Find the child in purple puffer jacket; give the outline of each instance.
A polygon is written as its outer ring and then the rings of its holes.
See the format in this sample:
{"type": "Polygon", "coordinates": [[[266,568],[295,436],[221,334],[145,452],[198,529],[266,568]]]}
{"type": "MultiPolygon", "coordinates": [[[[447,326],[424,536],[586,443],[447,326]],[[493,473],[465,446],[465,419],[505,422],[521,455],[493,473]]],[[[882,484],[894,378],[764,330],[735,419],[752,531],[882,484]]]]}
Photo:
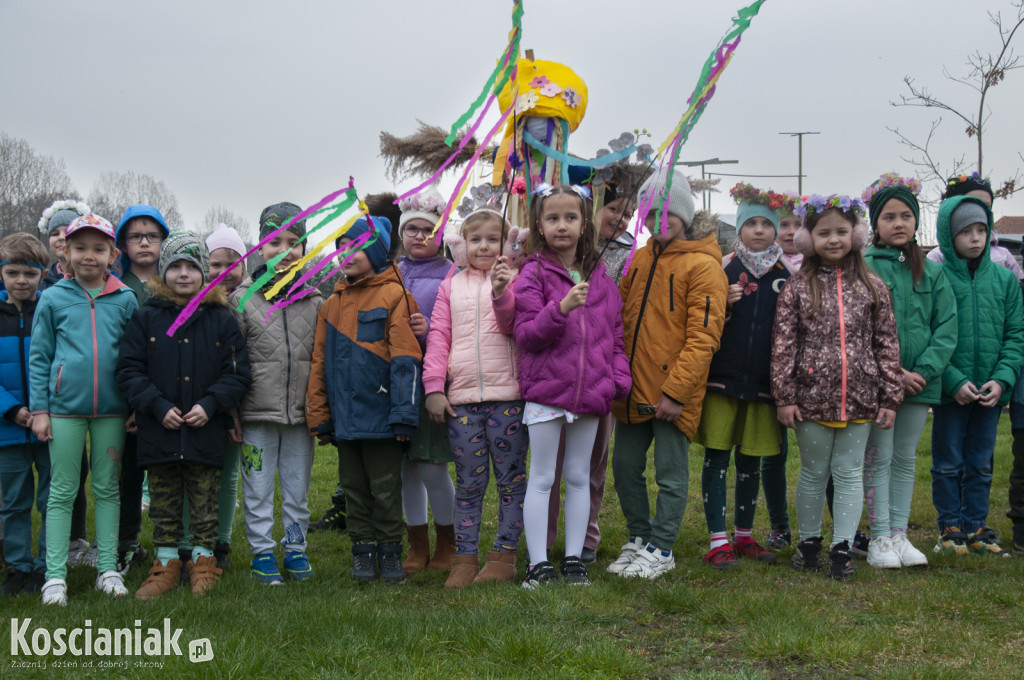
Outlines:
{"type": "Polygon", "coordinates": [[[630,371],[623,344],[622,303],[613,279],[606,275],[596,249],[597,233],[591,219],[592,211],[587,190],[580,187],[541,185],[533,197],[529,215],[528,255],[513,286],[516,303],[514,338],[520,350],[520,390],[526,403],[523,423],[528,425],[531,443],[531,468],[524,506],[524,526],[531,563],[523,587],[532,588],[559,578],[547,558],[547,520],[561,431],[565,428],[565,454],[562,473],[566,484],[565,517],[565,555],[560,566],[563,579],[572,584],[589,584],[586,567],[580,558],[589,518],[589,496],[590,458],[600,416],[610,413],[612,399],[628,396],[631,386],[630,371]]]}

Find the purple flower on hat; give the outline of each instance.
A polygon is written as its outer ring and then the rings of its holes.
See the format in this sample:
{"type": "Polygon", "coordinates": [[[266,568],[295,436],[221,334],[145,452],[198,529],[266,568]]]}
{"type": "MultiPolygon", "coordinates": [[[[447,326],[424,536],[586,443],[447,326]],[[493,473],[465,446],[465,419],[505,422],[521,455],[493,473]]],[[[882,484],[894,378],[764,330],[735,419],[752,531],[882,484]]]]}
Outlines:
{"type": "Polygon", "coordinates": [[[562,96],[567,105],[572,108],[577,108],[580,104],[580,97],[577,91],[573,88],[567,88],[562,92],[562,96]]]}

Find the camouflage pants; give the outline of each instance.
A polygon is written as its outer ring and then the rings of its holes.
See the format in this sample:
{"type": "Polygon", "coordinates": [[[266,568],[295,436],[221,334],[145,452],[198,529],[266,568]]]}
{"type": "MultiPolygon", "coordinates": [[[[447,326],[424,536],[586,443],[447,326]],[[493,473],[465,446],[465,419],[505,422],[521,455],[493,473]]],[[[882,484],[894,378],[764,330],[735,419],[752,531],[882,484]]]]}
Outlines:
{"type": "Polygon", "coordinates": [[[219,468],[191,461],[181,461],[148,466],[150,495],[151,501],[149,515],[154,525],[153,542],[154,547],[177,547],[185,534],[182,519],[184,497],[187,492],[191,516],[190,527],[194,537],[193,545],[213,550],[218,534],[218,498],[221,472],[219,468]]]}

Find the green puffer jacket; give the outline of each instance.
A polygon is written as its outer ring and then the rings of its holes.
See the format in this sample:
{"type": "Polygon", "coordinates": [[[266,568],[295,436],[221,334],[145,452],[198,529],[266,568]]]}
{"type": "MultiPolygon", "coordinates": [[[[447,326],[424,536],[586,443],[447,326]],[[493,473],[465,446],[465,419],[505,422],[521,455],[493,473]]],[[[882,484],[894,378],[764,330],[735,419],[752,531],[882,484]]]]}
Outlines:
{"type": "Polygon", "coordinates": [[[939,404],[942,390],[942,375],[957,345],[958,334],[956,300],[952,289],[940,265],[924,258],[924,274],[915,286],[909,265],[899,261],[901,249],[874,246],[865,251],[865,258],[874,271],[883,279],[891,294],[895,316],[902,368],[919,374],[928,382],[918,395],[906,395],[905,402],[939,404]]]}
{"type": "MultiPolygon", "coordinates": [[[[1024,314],[1019,283],[1010,271],[992,262],[989,255],[988,239],[973,278],[969,272],[967,262],[956,254],[950,232],[950,218],[956,207],[965,200],[984,205],[978,198],[958,196],[942,201],[937,218],[937,236],[944,258],[942,267],[956,297],[959,335],[956,349],[943,374],[942,403],[950,403],[961,386],[968,381],[979,387],[989,380],[996,380],[1004,387],[1000,405],[1008,403],[1024,358],[1024,314]]],[[[988,232],[991,236],[992,218],[989,210],[988,232]]]]}

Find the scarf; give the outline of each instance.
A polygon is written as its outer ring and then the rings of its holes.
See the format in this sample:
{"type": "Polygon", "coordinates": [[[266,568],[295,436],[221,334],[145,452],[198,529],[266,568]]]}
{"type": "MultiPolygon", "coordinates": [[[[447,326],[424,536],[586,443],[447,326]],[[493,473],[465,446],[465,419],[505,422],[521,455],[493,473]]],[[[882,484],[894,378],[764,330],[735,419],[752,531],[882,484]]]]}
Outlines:
{"type": "Polygon", "coordinates": [[[773,242],[771,246],[766,250],[755,252],[751,251],[744,245],[742,241],[737,240],[735,247],[735,253],[745,267],[753,274],[755,278],[760,278],[766,274],[773,267],[783,254],[781,246],[777,242],[773,242]]]}

